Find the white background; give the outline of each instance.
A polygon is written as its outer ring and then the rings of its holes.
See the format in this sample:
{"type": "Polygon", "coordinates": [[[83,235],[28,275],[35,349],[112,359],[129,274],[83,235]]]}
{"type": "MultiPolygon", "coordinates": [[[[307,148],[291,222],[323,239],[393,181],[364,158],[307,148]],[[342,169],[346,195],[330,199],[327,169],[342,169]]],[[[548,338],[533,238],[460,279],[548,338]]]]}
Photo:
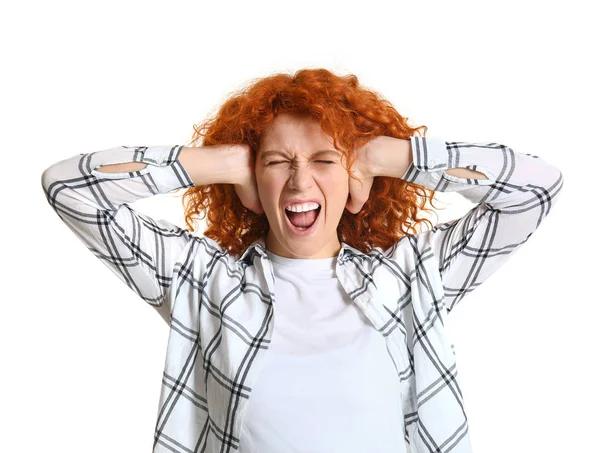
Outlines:
{"type": "MultiPolygon", "coordinates": [[[[85,248],[48,206],[40,184],[41,172],[53,163],[76,154],[123,145],[187,144],[194,125],[215,111],[229,93],[258,77],[310,67],[325,67],[339,74],[354,73],[363,85],[380,93],[415,125],[428,125],[428,135],[455,141],[496,141],[524,153],[533,153],[561,168],[566,182],[561,200],[531,239],[495,275],[461,302],[450,318],[474,452],[559,452],[592,451],[598,447],[599,402],[598,377],[600,298],[597,292],[599,247],[597,229],[599,82],[597,17],[588,1],[425,2],[343,1],[218,2],[105,0],[101,2],[56,0],[51,2],[29,1],[1,11],[2,72],[2,179],[2,326],[0,330],[1,451],[12,452],[150,452],[152,445],[168,328],[161,318],[85,248]]],[[[184,226],[180,194],[154,197],[132,205],[143,212],[184,226]]],[[[455,197],[453,208],[440,214],[440,221],[462,215],[469,206],[455,197]]]]}

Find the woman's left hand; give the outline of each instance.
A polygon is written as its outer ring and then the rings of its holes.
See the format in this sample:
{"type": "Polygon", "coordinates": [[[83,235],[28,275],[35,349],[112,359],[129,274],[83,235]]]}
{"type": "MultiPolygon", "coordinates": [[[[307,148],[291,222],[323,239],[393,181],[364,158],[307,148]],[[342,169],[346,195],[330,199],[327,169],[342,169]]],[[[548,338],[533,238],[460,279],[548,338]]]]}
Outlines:
{"type": "Polygon", "coordinates": [[[349,177],[349,198],[345,207],[352,213],[358,214],[368,199],[375,176],[384,176],[402,178],[412,161],[411,139],[400,139],[388,136],[376,136],[361,147],[356,149],[357,158],[350,171],[360,180],[358,182],[349,177]]]}
{"type": "Polygon", "coordinates": [[[359,179],[359,182],[349,177],[349,196],[345,207],[352,213],[356,215],[360,211],[368,199],[375,175],[372,174],[370,161],[370,151],[377,137],[368,142],[363,146],[356,149],[356,159],[350,170],[353,175],[359,179]]]}

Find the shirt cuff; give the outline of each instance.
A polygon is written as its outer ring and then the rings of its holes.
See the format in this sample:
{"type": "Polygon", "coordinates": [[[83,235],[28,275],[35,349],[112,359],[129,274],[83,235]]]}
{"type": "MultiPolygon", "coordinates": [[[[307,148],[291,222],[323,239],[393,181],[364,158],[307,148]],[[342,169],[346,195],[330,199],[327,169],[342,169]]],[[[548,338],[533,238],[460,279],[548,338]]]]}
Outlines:
{"type": "Polygon", "coordinates": [[[449,156],[445,141],[438,138],[410,136],[413,161],[409,166],[402,178],[406,181],[422,185],[429,186],[433,183],[437,186],[437,182],[441,179],[441,172],[449,168],[448,165],[449,156]],[[431,172],[439,172],[437,175],[431,172]]]}

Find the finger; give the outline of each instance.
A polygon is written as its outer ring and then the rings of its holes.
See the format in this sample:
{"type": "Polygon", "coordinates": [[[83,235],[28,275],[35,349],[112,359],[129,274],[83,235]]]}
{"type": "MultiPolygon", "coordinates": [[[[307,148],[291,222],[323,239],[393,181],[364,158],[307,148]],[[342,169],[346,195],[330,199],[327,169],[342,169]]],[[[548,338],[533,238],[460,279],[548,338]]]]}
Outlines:
{"type": "Polygon", "coordinates": [[[349,211],[356,215],[362,207],[362,203],[361,203],[363,196],[362,192],[364,184],[361,180],[357,181],[351,178],[350,183],[350,190],[349,211]]]}
{"type": "Polygon", "coordinates": [[[355,203],[356,196],[357,190],[355,186],[355,181],[351,178],[349,178],[349,192],[345,208],[350,212],[354,214],[356,214],[357,213],[355,203]]]}
{"type": "Polygon", "coordinates": [[[254,212],[260,215],[264,213],[264,209],[260,200],[261,199],[257,199],[257,204],[256,208],[254,212]]]}
{"type": "Polygon", "coordinates": [[[373,181],[372,178],[362,179],[358,181],[350,178],[349,182],[349,186],[350,198],[347,202],[346,207],[351,213],[356,214],[360,211],[366,202],[368,200],[373,181]]]}
{"type": "Polygon", "coordinates": [[[359,192],[358,197],[355,201],[357,205],[356,208],[356,213],[360,212],[363,208],[365,203],[368,201],[372,184],[372,179],[367,179],[362,181],[363,183],[359,192]]]}

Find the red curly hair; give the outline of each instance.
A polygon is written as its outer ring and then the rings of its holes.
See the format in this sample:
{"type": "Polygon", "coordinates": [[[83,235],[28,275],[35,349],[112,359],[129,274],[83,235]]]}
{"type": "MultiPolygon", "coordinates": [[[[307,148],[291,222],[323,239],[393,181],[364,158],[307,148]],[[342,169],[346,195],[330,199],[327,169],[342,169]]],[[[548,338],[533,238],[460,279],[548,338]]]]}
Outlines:
{"type": "MultiPolygon", "coordinates": [[[[251,85],[232,94],[220,108],[215,116],[194,127],[193,137],[188,146],[209,146],[227,144],[247,144],[256,157],[262,135],[278,114],[283,112],[295,114],[308,115],[319,122],[322,130],[333,138],[334,147],[345,155],[349,177],[356,179],[349,171],[356,158],[354,150],[379,135],[407,139],[416,133],[425,136],[427,126],[412,128],[390,103],[374,92],[360,86],[356,75],[339,76],[325,69],[302,69],[292,74],[277,74],[256,80],[251,85]]],[[[368,200],[357,215],[344,210],[337,229],[339,240],[367,254],[374,246],[385,250],[406,235],[418,233],[416,226],[423,222],[433,226],[428,219],[419,217],[420,213],[429,211],[425,204],[433,201],[434,191],[399,178],[375,176],[368,200]]],[[[194,231],[196,224],[194,218],[198,213],[207,218],[204,235],[216,241],[232,255],[241,255],[249,245],[269,231],[269,225],[265,214],[258,215],[243,205],[237,195],[233,184],[212,184],[188,188],[182,198],[186,225],[194,231]]]]}

